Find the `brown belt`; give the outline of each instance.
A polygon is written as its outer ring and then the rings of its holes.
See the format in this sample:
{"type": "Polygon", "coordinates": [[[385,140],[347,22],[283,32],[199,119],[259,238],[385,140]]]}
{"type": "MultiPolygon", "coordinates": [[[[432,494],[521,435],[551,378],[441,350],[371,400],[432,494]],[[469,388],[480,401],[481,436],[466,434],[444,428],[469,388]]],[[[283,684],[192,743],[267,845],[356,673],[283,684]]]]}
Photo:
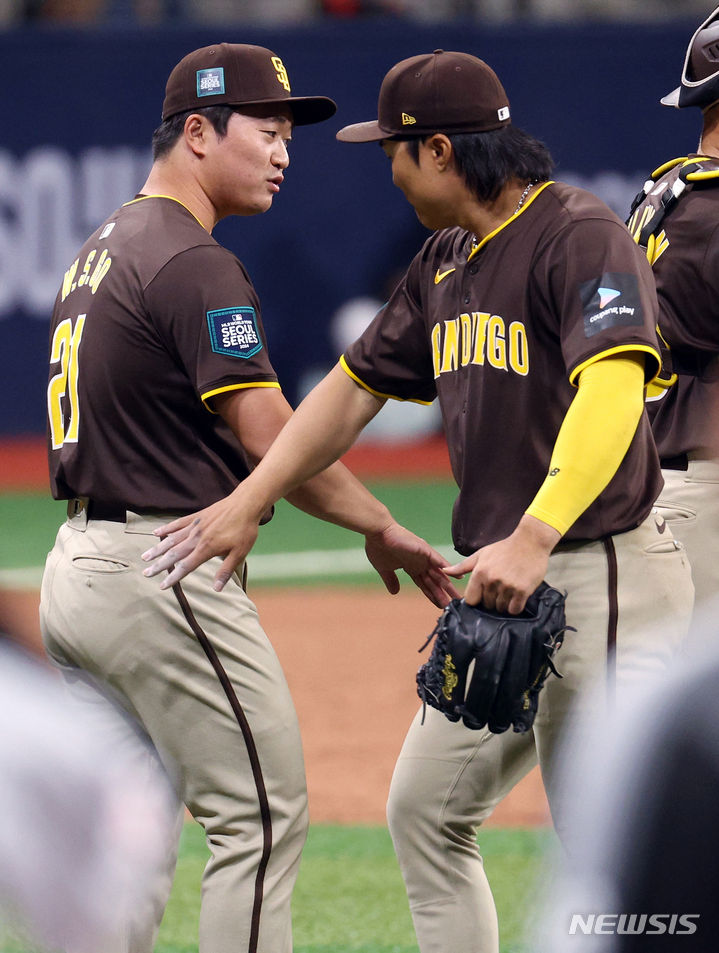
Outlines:
{"type": "Polygon", "coordinates": [[[687,454],[682,454],[674,457],[661,458],[660,463],[662,469],[679,470],[686,471],[688,468],[688,458],[687,454]]]}
{"type": "Polygon", "coordinates": [[[87,505],[87,519],[100,520],[125,523],[126,519],[127,507],[122,504],[114,504],[106,503],[90,500],[87,505]]]}
{"type": "Polygon", "coordinates": [[[107,503],[81,498],[76,498],[68,502],[68,515],[75,516],[85,511],[88,520],[100,520],[124,523],[126,520],[127,507],[123,504],[107,503]]]}
{"type": "Polygon", "coordinates": [[[195,512],[191,509],[161,510],[157,509],[151,510],[131,507],[124,503],[108,503],[80,497],[68,500],[68,516],[73,517],[85,512],[88,520],[98,520],[125,523],[128,511],[139,514],[160,515],[168,522],[180,517],[195,512]]]}

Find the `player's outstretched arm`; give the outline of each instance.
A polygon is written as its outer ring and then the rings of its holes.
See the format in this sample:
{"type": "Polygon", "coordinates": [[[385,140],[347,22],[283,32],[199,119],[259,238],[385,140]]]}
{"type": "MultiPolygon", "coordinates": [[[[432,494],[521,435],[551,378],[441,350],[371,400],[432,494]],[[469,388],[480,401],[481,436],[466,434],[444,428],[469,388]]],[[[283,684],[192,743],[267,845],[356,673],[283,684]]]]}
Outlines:
{"type": "Polygon", "coordinates": [[[151,576],[168,569],[170,573],[161,586],[166,589],[211,557],[221,555],[224,561],[216,577],[216,589],[221,589],[254,544],[260,519],[269,506],[283,496],[304,511],[365,535],[367,555],[391,593],[399,588],[396,569],[404,569],[427,596],[440,607],[457,593],[441,569],[448,562],[418,537],[396,523],[385,506],[339,463],[333,463],[350,447],[362,429],[385,403],[355,384],[338,366],[307,396],[294,415],[278,391],[250,390],[238,393],[231,406],[222,408],[223,415],[250,454],[261,462],[245,481],[229,496],[196,514],[178,519],[157,531],[164,540],[145,554],[146,559],[155,561],[144,573],[151,576]],[[266,445],[282,429],[273,444],[266,445]]]}
{"type": "MultiPolygon", "coordinates": [[[[167,570],[169,575],[159,584],[164,590],[171,587],[207,560],[215,556],[223,556],[223,563],[216,575],[214,587],[217,592],[222,590],[239,564],[246,558],[256,540],[260,516],[251,515],[244,502],[244,482],[229,496],[198,513],[182,517],[162,528],[163,540],[143,554],[143,558],[153,563],[143,572],[150,577],[167,570]]],[[[445,572],[449,561],[420,538],[390,517],[388,523],[380,529],[365,534],[365,549],[368,559],[391,594],[396,594],[401,587],[396,571],[402,569],[431,602],[441,608],[460,595],[445,572]]]]}

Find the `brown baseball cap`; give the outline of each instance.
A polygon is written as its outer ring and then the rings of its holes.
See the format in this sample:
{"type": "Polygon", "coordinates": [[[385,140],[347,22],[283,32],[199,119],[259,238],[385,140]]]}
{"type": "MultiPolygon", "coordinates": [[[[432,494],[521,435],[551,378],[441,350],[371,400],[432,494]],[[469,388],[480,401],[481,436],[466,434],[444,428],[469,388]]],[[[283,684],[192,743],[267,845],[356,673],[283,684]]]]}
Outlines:
{"type": "Polygon", "coordinates": [[[377,120],[345,126],[336,134],[339,140],[353,142],[375,141],[398,136],[424,135],[439,131],[450,132],[480,132],[494,130],[510,123],[510,109],[507,95],[495,72],[483,61],[469,54],[438,49],[430,54],[422,54],[400,61],[386,75],[380,88],[377,120]]]}
{"type": "Polygon", "coordinates": [[[332,99],[322,96],[290,96],[291,87],[287,71],[281,59],[268,48],[244,44],[220,43],[193,51],[184,57],[173,69],[168,79],[162,113],[162,121],[178,113],[213,105],[253,105],[265,103],[289,103],[295,125],[306,125],[329,119],[336,111],[336,104],[332,99]]]}

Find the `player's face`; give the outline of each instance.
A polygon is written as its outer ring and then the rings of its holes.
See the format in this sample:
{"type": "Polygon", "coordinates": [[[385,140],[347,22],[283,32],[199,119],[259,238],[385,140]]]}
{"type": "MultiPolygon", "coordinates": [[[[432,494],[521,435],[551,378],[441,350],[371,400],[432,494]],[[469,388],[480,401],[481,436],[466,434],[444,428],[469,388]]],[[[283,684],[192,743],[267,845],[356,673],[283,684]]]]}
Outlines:
{"type": "Polygon", "coordinates": [[[217,139],[208,155],[210,159],[207,185],[219,219],[229,215],[254,215],[268,210],[283,181],[283,172],[289,164],[288,146],[292,131],[292,117],[290,107],[284,104],[269,104],[265,106],[247,106],[230,116],[226,136],[217,139]]]}
{"type": "Polygon", "coordinates": [[[456,224],[449,202],[449,198],[446,187],[446,178],[438,171],[430,148],[424,143],[420,143],[418,163],[408,151],[408,143],[403,141],[383,140],[381,144],[385,153],[391,161],[393,182],[404,194],[408,202],[413,206],[421,223],[427,227],[434,230],[456,224]]]}

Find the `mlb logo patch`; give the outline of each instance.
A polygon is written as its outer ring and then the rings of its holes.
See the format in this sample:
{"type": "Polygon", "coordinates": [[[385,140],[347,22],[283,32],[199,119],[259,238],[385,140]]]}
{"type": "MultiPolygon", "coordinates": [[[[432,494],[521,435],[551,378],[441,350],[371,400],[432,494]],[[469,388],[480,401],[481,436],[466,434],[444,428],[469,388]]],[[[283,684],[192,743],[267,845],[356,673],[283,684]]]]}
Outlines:
{"type": "Polygon", "coordinates": [[[258,330],[255,310],[250,305],[241,307],[224,309],[207,312],[207,318],[212,352],[247,359],[261,350],[263,346],[258,330]]]}
{"type": "Polygon", "coordinates": [[[197,83],[197,97],[225,94],[224,68],[220,67],[216,67],[196,71],[197,83]]]}

